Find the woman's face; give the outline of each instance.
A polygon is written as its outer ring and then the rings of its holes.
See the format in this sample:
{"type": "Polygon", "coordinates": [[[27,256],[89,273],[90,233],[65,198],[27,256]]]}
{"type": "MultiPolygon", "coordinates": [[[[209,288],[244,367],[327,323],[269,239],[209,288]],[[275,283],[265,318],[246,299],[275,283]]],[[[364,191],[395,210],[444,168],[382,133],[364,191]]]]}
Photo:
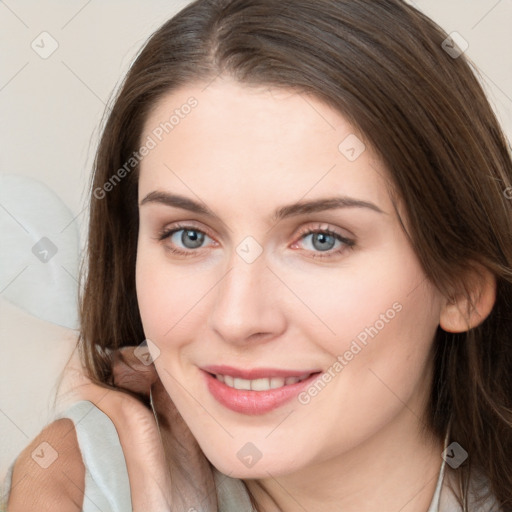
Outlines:
{"type": "Polygon", "coordinates": [[[142,321],[159,377],[208,458],[220,471],[242,479],[289,473],[369,448],[385,432],[418,430],[429,392],[431,347],[443,300],[426,279],[399,223],[386,187],[386,169],[344,117],[314,97],[283,90],[243,86],[231,80],[219,79],[209,85],[186,86],[166,96],[149,115],[141,141],[148,147],[140,169],[139,194],[140,225],[137,260],[137,292],[142,321]]]}

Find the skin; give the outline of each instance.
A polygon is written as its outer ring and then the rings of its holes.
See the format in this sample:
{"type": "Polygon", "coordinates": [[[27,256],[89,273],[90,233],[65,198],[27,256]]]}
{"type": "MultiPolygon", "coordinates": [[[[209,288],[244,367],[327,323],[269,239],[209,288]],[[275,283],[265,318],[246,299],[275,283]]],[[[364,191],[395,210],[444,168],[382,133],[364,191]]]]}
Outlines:
{"type": "MultiPolygon", "coordinates": [[[[61,410],[80,400],[88,400],[108,416],[115,426],[124,455],[129,478],[132,512],[167,512],[171,510],[190,510],[186,504],[201,501],[203,512],[217,511],[213,478],[208,462],[160,381],[153,365],[146,365],[138,358],[136,346],[122,348],[114,353],[113,368],[114,382],[120,391],[109,390],[94,383],[87,377],[76,349],[66,367],[58,393],[61,410]],[[149,389],[158,420],[158,426],[152,411],[136,398],[121,391],[126,390],[149,397],[149,389]]],[[[59,419],[47,426],[17,457],[13,472],[8,504],[9,512],[33,510],[53,512],[81,512],[85,498],[85,467],[73,422],[68,419],[59,419]],[[31,455],[41,452],[43,442],[48,443],[59,455],[48,468],[41,467],[31,455]]]]}
{"type": "Polygon", "coordinates": [[[164,386],[207,458],[221,473],[244,480],[261,510],[343,510],[347,512],[366,510],[424,511],[430,505],[441,463],[442,440],[424,438],[421,431],[431,376],[431,348],[435,331],[444,317],[455,318],[454,307],[425,279],[424,273],[398,222],[387,188],[387,171],[369,145],[355,161],[349,161],[337,148],[350,133],[365,140],[343,116],[314,97],[288,91],[241,85],[224,76],[209,84],[193,84],[171,92],[157,104],[148,118],[141,141],[193,95],[199,104],[142,159],[139,179],[140,223],[136,272],[138,301],[146,337],[150,339],[155,366],[164,386]],[[221,363],[244,369],[260,367],[327,371],[366,327],[370,327],[397,302],[402,308],[332,380],[306,406],[295,399],[264,415],[252,416],[228,410],[210,395],[199,367],[221,363]],[[354,207],[334,209],[271,221],[273,210],[295,202],[344,195],[373,203],[383,212],[354,207]],[[140,203],[155,190],[179,194],[206,205],[218,218],[155,202],[140,203]],[[322,252],[305,231],[328,228],[356,242],[352,249],[338,242],[333,248],[322,252]],[[195,249],[182,245],[181,232],[168,239],[157,240],[164,227],[180,229],[176,222],[206,234],[202,247],[195,249]],[[237,246],[249,235],[264,249],[261,255],[249,264],[236,253],[237,246]],[[249,441],[263,454],[255,465],[248,469],[236,454],[249,441]],[[169,248],[185,251],[189,256],[172,253],[169,248]]]}

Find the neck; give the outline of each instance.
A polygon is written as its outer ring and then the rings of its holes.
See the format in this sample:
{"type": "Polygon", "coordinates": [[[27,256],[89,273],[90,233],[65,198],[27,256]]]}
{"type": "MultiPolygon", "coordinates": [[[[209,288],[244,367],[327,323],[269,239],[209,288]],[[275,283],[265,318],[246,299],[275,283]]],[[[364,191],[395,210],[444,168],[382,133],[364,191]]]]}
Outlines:
{"type": "Polygon", "coordinates": [[[324,512],[339,511],[349,512],[395,510],[402,512],[425,512],[432,501],[442,461],[441,456],[444,440],[426,438],[421,434],[418,420],[410,409],[404,408],[400,416],[366,441],[349,452],[337,455],[293,473],[282,476],[277,475],[257,480],[249,480],[245,482],[258,512],[295,512],[299,510],[320,510],[324,512]]]}

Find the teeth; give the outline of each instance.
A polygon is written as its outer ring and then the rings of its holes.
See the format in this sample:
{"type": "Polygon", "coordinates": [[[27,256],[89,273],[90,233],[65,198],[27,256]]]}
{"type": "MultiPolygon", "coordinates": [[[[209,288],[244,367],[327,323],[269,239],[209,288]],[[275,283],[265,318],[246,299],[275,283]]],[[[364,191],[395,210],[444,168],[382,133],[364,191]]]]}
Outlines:
{"type": "Polygon", "coordinates": [[[216,377],[219,381],[225,383],[226,385],[235,389],[242,390],[267,391],[271,389],[276,389],[287,385],[291,385],[301,381],[309,377],[309,374],[298,377],[290,377],[284,378],[280,377],[264,378],[255,379],[251,380],[233,377],[228,375],[217,374],[216,377]]]}
{"type": "Polygon", "coordinates": [[[285,384],[285,378],[274,377],[270,379],[270,387],[271,389],[275,389],[281,387],[283,387],[285,384]]]}
{"type": "Polygon", "coordinates": [[[250,390],[251,388],[251,381],[249,380],[244,379],[240,378],[234,378],[234,383],[233,387],[236,389],[243,390],[250,390]]]}
{"type": "Polygon", "coordinates": [[[267,378],[259,378],[261,379],[256,379],[251,381],[251,389],[257,391],[265,391],[269,389],[270,389],[269,383],[269,379],[267,378]]]}

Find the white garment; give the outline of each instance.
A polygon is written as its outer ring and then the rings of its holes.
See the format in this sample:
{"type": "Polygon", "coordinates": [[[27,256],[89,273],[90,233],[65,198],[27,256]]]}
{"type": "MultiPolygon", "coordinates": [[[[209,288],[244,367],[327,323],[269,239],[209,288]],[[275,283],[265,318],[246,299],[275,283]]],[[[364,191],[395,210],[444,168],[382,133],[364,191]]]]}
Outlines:
{"type": "MultiPolygon", "coordinates": [[[[82,400],[72,405],[54,419],[69,418],[74,422],[78,442],[85,468],[85,486],[82,512],[132,512],[131,494],[126,463],[117,431],[111,419],[90,401],[82,400]]],[[[239,480],[228,477],[214,469],[214,477],[217,489],[218,497],[219,512],[254,512],[244,484],[239,480]]],[[[0,512],[6,512],[11,487],[13,470],[16,460],[14,460],[9,467],[4,483],[4,494],[0,503],[0,512]]]]}
{"type": "MultiPolygon", "coordinates": [[[[85,491],[82,512],[128,512],[132,511],[129,479],[125,459],[116,429],[111,419],[91,402],[83,400],[74,404],[54,419],[69,418],[74,422],[78,442],[85,467],[85,491]]],[[[231,478],[214,469],[214,478],[217,490],[219,512],[256,512],[252,506],[245,486],[241,480],[231,478]]],[[[457,512],[462,511],[449,487],[444,485],[447,468],[445,460],[443,460],[433,498],[427,512],[457,512]]],[[[15,462],[14,460],[10,466],[4,482],[5,495],[0,506],[0,511],[5,511],[11,485],[12,474],[15,462]]],[[[470,512],[501,512],[492,498],[478,509],[470,508],[470,512]]]]}

